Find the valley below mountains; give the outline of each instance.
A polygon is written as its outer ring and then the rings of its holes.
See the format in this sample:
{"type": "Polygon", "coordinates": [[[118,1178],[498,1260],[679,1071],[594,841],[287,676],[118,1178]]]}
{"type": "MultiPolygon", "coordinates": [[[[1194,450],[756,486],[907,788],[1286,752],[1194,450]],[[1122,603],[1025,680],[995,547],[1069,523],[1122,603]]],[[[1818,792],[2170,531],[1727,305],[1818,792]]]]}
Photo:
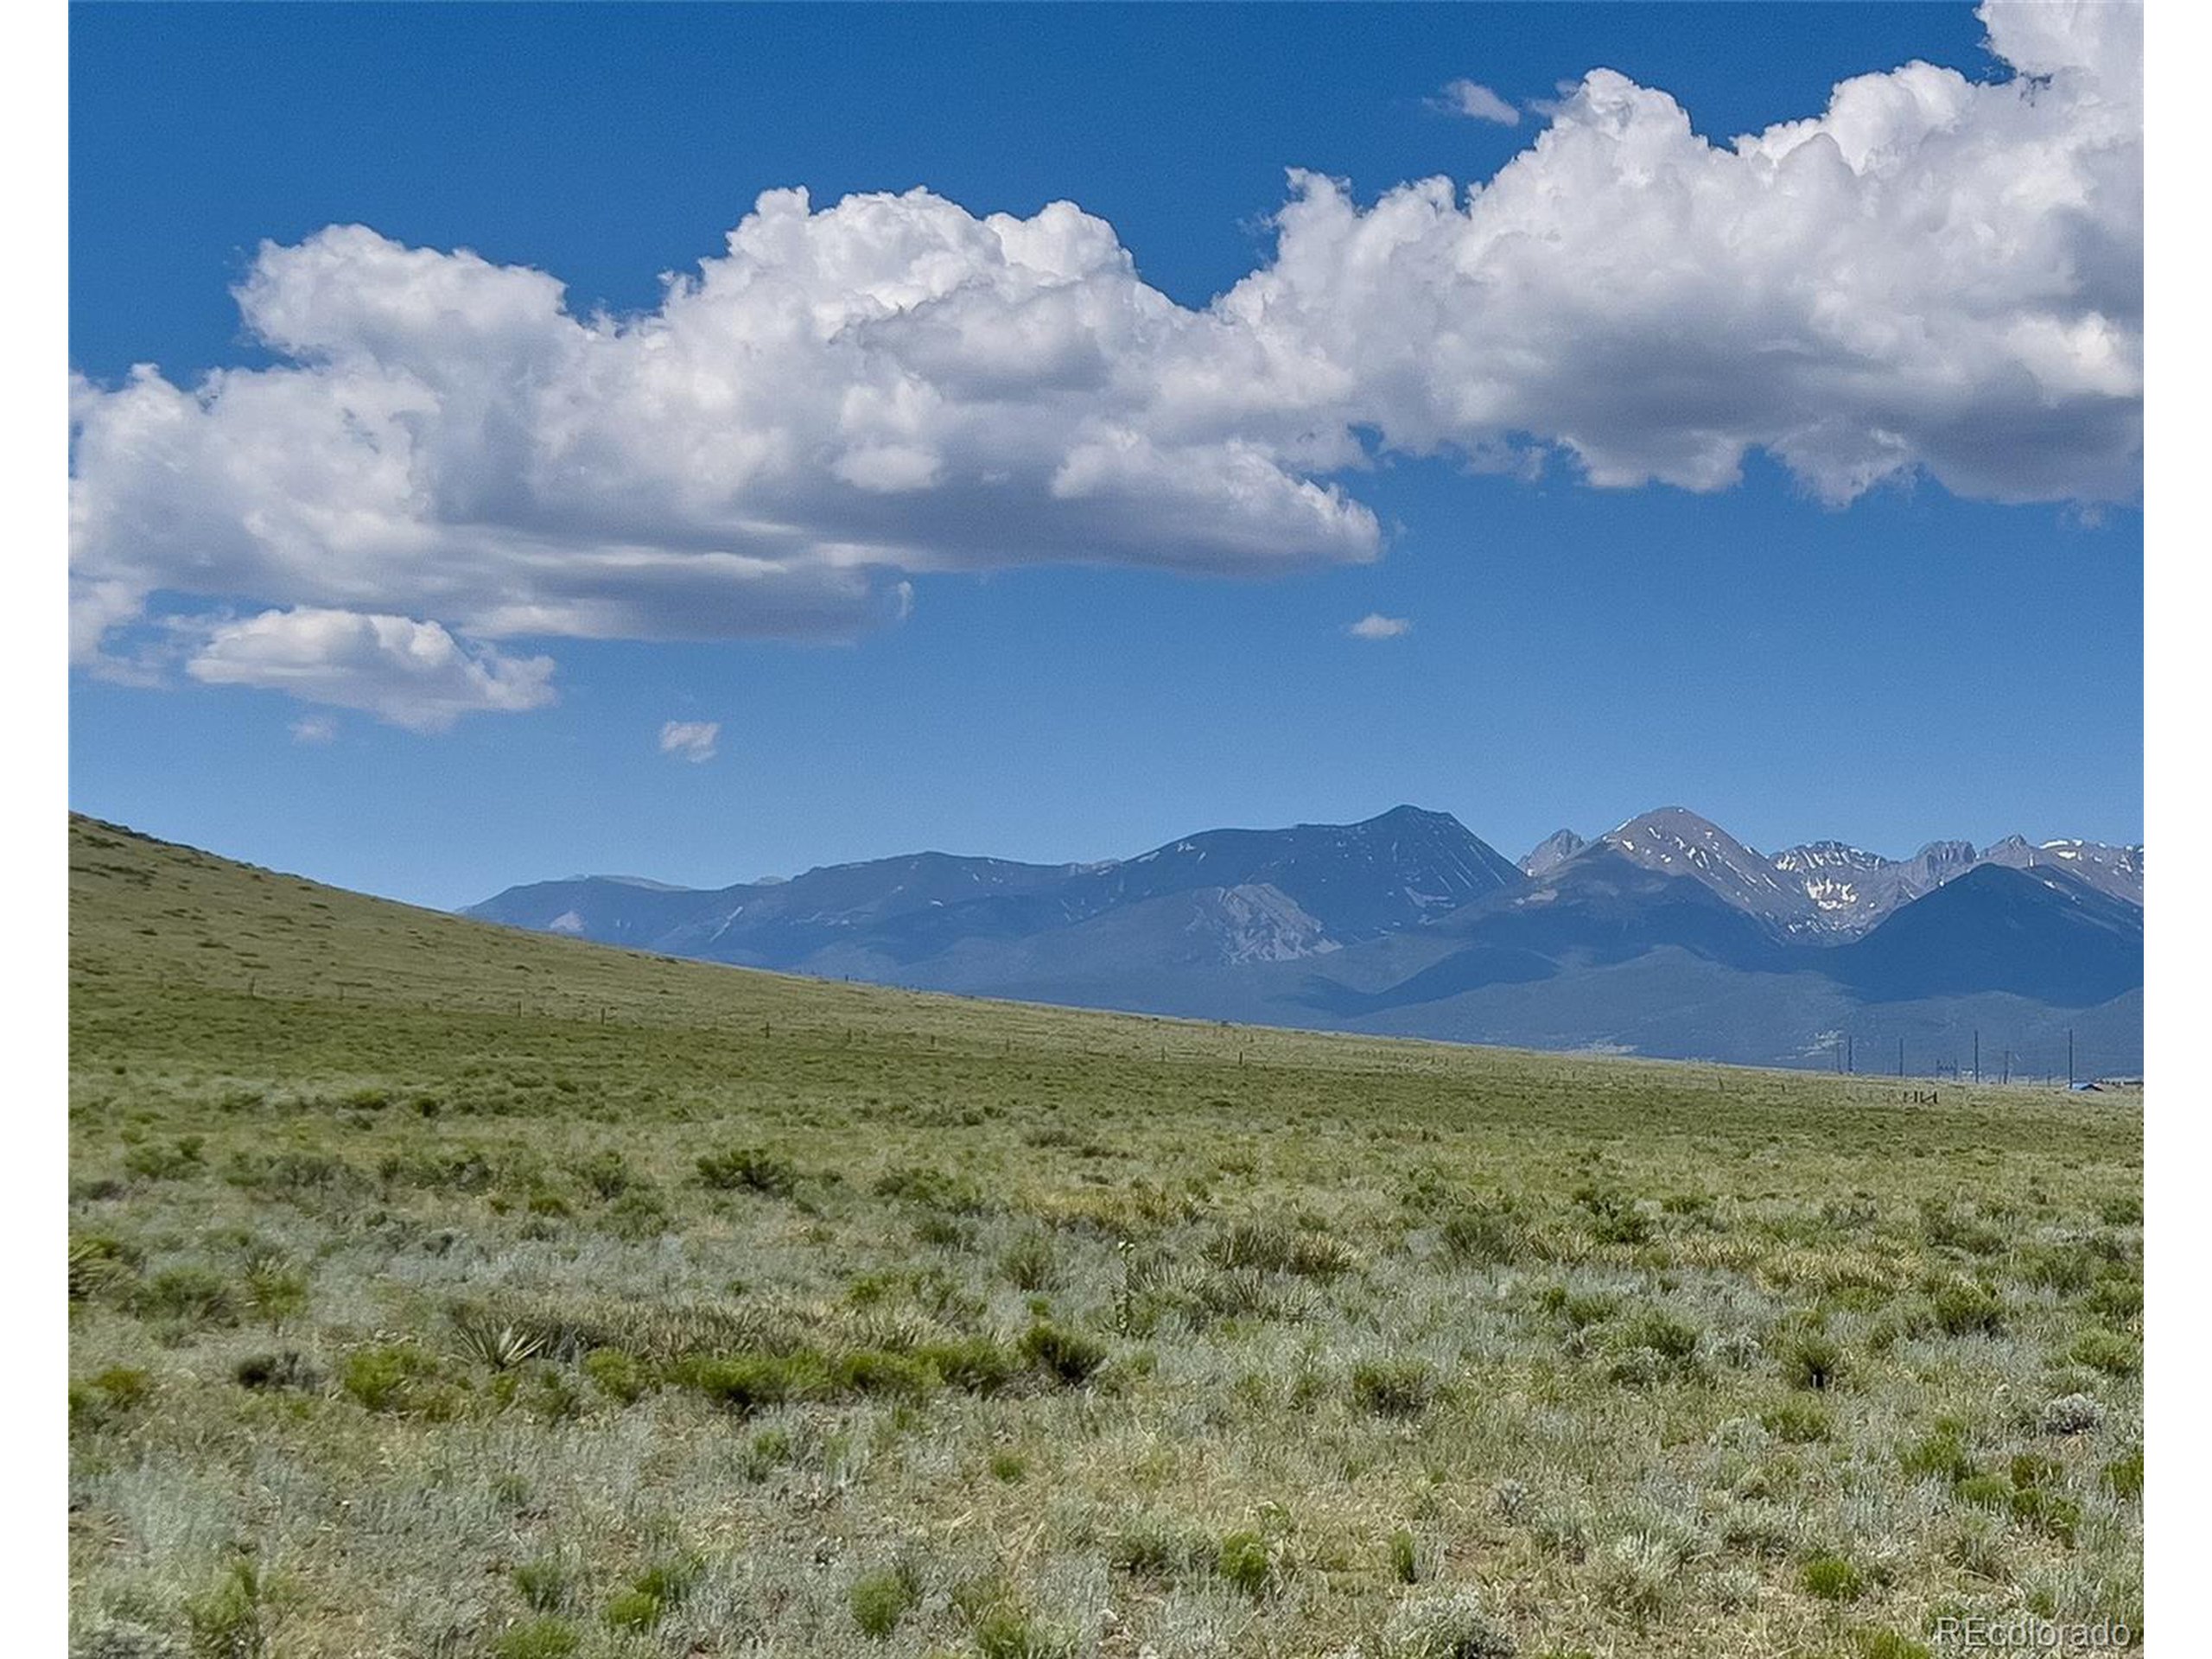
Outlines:
{"type": "Polygon", "coordinates": [[[1902,860],[1826,840],[1764,855],[1681,807],[1649,811],[1592,840],[1557,831],[1516,863],[1446,814],[1403,805],[1357,824],[1203,831],[1122,861],[1053,866],[930,852],[817,868],[797,876],[704,891],[603,874],[514,887],[465,912],[474,918],[707,961],[925,989],[1185,1017],[1568,1050],[1930,1076],[1980,1064],[1985,1078],[2037,1079],[2080,1077],[2141,1071],[2144,849],[2079,841],[1935,842],[1902,860]]]}

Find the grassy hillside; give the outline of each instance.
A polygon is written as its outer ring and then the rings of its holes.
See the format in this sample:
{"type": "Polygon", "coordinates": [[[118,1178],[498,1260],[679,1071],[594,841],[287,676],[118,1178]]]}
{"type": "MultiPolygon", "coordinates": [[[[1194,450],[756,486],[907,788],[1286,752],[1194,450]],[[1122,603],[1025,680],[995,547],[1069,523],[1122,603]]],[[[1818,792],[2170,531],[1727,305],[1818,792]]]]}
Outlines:
{"type": "Polygon", "coordinates": [[[685,963],[493,929],[343,893],[72,821],[72,1538],[75,1639],[85,1655],[1910,1655],[1954,1613],[2140,1620],[2140,1111],[2132,1102],[1991,1089],[1913,1104],[1880,1081],[1541,1056],[958,1001],[685,963]]]}

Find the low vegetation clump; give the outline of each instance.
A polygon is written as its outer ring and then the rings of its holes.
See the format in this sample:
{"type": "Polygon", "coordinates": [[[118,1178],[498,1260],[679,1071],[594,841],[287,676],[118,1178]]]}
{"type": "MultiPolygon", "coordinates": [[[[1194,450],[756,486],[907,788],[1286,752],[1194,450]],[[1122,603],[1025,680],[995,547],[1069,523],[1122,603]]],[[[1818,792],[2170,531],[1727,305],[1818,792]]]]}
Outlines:
{"type": "Polygon", "coordinates": [[[1259,1653],[1435,1659],[1634,1655],[1639,1659],[1924,1659],[1945,1611],[2142,1626],[2141,1116],[2126,1096],[1955,1089],[1910,1103],[1877,1080],[1520,1054],[967,1003],[676,963],[468,925],[106,832],[75,877],[73,935],[68,1409],[73,1659],[338,1659],[387,1652],[477,1659],[716,1659],[745,1652],[1031,1659],[1259,1653]]]}
{"type": "Polygon", "coordinates": [[[1761,1414],[1760,1422],[1777,1440],[1789,1445],[1805,1445],[1827,1440],[1832,1435],[1834,1421],[1832,1412],[1820,1402],[1801,1398],[1790,1398],[1777,1402],[1761,1414]]]}
{"type": "Polygon", "coordinates": [[[910,1567],[879,1569],[864,1573],[854,1581],[849,1598],[854,1624],[866,1636],[879,1638],[889,1637],[920,1599],[915,1575],[910,1567]]]}
{"type": "Polygon", "coordinates": [[[1033,1326],[1020,1338],[1019,1351],[1039,1373],[1056,1383],[1072,1388],[1088,1383],[1107,1363],[1110,1351],[1103,1341],[1070,1327],[1041,1321],[1033,1326]]]}
{"type": "Polygon", "coordinates": [[[1279,1586],[1283,1577],[1283,1563],[1280,1541],[1271,1540],[1255,1529],[1237,1529],[1222,1537],[1216,1554],[1216,1571],[1224,1583],[1253,1598],[1262,1597],[1279,1586]]]}
{"type": "Polygon", "coordinates": [[[508,1629],[494,1641],[492,1649],[495,1659],[568,1659],[579,1652],[584,1641],[582,1634],[571,1622],[555,1618],[537,1618],[508,1629]]]}
{"type": "Polygon", "coordinates": [[[789,1196],[798,1185],[798,1173],[791,1161],[757,1147],[721,1151],[701,1155],[695,1162],[702,1184],[718,1191],[750,1191],[779,1197],[789,1196]]]}
{"type": "Polygon", "coordinates": [[[1424,1412],[1437,1397],[1440,1384],[1431,1367],[1420,1360],[1364,1362],[1355,1367],[1351,1376],[1353,1397],[1362,1409],[1374,1414],[1389,1417],[1414,1417],[1424,1412]]]}
{"type": "Polygon", "coordinates": [[[1376,1649],[1380,1659],[1512,1659],[1517,1649],[1510,1636],[1485,1609],[1478,1592],[1467,1589],[1414,1597],[1401,1605],[1392,1614],[1376,1649]]]}
{"type": "Polygon", "coordinates": [[[1808,1594],[1823,1600],[1838,1602],[1855,1600],[1866,1591],[1867,1580],[1858,1567],[1847,1559],[1834,1555],[1821,1555],[1805,1562],[1801,1575],[1802,1585],[1808,1594]]]}

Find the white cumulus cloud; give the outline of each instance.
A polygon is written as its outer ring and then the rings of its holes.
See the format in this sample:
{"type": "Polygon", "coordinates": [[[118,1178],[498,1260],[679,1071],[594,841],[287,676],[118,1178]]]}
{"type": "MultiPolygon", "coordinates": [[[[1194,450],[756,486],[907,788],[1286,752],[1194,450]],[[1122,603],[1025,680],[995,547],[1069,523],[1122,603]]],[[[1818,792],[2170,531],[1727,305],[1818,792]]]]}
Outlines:
{"type": "Polygon", "coordinates": [[[1567,95],[1535,143],[1478,189],[1436,179],[1401,186],[1363,208],[1342,182],[1301,173],[1278,222],[1277,255],[1216,305],[1246,333],[1282,342],[1265,360],[1295,372],[1249,381],[1245,395],[1272,412],[1297,388],[1342,387],[1325,406],[1411,452],[1455,451],[1487,462],[1535,447],[1565,449],[1592,484],[1726,487],[1753,447],[1770,451],[1821,498],[1841,504],[1885,480],[1926,473],[1959,494],[2011,501],[2133,499],[2139,490],[2142,367],[2140,12],[2126,4],[1986,6],[1994,45],[2022,51],[2047,79],[1980,83],[1921,62],[1840,84],[1822,115],[1713,145],[1669,95],[1599,68],[1567,95]]]}
{"type": "Polygon", "coordinates": [[[1360,471],[1393,451],[1526,473],[1563,461],[1592,486],[1727,487],[1761,448],[1828,503],[1923,475],[1959,494],[2007,501],[2132,501],[2139,494],[2142,363],[2141,16],[2133,5],[1990,0],[1981,15],[2014,77],[1985,83],[1923,62],[1841,83],[1821,113],[1715,145],[1667,93],[1598,67],[1561,98],[1531,143],[1486,183],[1405,182],[1363,204],[1346,182],[1294,172],[1271,257],[1206,308],[1185,308],[1142,282],[1111,226],[1069,203],[982,217],[925,189],[815,206],[801,190],[764,194],[713,257],[639,316],[575,315],[556,276],[339,226],[258,252],[236,292],[247,331],[276,361],[179,386],[147,365],[111,386],[72,378],[72,630],[78,660],[149,677],[149,606],[201,629],[191,676],[267,685],[432,730],[468,709],[534,708],[552,696],[545,658],[504,654],[503,640],[843,638],[901,617],[927,573],[1076,562],[1254,575],[1379,556],[1380,524],[1355,497],[1360,471]]]}
{"type": "Polygon", "coordinates": [[[1507,125],[1518,124],[1521,111],[1490,87],[1462,77],[1446,83],[1434,102],[1449,111],[1469,118],[1507,125]]]}
{"type": "Polygon", "coordinates": [[[659,752],[696,764],[712,760],[717,752],[720,723],[712,721],[681,721],[671,720],[664,724],[659,734],[659,752]]]}
{"type": "Polygon", "coordinates": [[[397,616],[303,607],[267,611],[255,617],[212,625],[184,666],[188,676],[207,684],[251,686],[286,692],[302,701],[361,710],[397,726],[423,732],[443,731],[462,715],[479,711],[521,712],[553,702],[550,658],[508,657],[490,645],[466,646],[439,624],[397,616]]]}
{"type": "Polygon", "coordinates": [[[1411,631],[1412,624],[1409,619],[1389,617],[1378,613],[1372,613],[1348,626],[1346,631],[1352,638],[1370,641],[1378,641],[1402,637],[1411,631]]]}

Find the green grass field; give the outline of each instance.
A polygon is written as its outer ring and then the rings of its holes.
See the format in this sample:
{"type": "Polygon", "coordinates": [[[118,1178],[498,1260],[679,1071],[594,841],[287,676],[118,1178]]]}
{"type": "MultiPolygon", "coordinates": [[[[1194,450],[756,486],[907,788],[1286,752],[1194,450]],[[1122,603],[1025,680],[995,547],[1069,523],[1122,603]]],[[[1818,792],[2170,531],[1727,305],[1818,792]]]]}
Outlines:
{"type": "Polygon", "coordinates": [[[1892,1082],[1382,1042],[973,1002],[747,973],[488,929],[72,821],[70,1386],[73,1639],[79,1656],[1904,1656],[1937,1650],[1936,1620],[1962,1614],[2141,1624],[2141,1103],[1993,1088],[1908,1104],[1892,1082]]]}

